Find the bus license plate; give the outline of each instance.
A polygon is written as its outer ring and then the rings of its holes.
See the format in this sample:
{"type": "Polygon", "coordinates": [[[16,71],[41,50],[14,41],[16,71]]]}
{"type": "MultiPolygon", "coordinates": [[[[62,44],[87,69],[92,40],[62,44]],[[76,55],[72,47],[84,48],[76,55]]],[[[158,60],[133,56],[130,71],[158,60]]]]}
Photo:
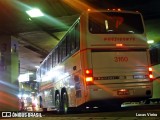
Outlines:
{"type": "Polygon", "coordinates": [[[117,95],[129,95],[130,94],[129,90],[118,90],[117,93],[117,95]]]}
{"type": "Polygon", "coordinates": [[[143,75],[134,75],[133,78],[136,79],[144,79],[146,77],[143,75]]]}

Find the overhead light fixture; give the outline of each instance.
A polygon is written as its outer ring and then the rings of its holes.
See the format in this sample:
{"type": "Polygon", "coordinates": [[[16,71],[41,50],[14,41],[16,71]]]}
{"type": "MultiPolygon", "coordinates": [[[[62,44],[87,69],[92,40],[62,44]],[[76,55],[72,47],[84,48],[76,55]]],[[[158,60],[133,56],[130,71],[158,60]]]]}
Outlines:
{"type": "Polygon", "coordinates": [[[153,44],[154,42],[154,40],[148,40],[147,43],[149,44],[153,44]]]}
{"type": "Polygon", "coordinates": [[[37,69],[41,67],[39,66],[35,66],[36,69],[37,67],[37,69]]]}
{"type": "Polygon", "coordinates": [[[31,17],[40,17],[45,15],[41,12],[41,10],[37,8],[33,8],[35,9],[32,9],[25,12],[31,17]]]}
{"type": "Polygon", "coordinates": [[[29,75],[27,74],[20,74],[18,78],[19,82],[24,82],[29,81],[29,75]]]}
{"type": "Polygon", "coordinates": [[[35,73],[32,72],[28,72],[28,75],[33,75],[35,73]]]}

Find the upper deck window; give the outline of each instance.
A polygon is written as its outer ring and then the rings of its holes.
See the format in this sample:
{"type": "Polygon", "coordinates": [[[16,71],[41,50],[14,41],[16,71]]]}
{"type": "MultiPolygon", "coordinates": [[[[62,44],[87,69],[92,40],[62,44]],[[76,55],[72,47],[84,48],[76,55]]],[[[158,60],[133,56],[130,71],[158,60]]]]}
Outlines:
{"type": "Polygon", "coordinates": [[[94,34],[142,34],[144,31],[142,20],[140,14],[125,13],[113,12],[93,12],[89,13],[89,31],[94,34]]]}

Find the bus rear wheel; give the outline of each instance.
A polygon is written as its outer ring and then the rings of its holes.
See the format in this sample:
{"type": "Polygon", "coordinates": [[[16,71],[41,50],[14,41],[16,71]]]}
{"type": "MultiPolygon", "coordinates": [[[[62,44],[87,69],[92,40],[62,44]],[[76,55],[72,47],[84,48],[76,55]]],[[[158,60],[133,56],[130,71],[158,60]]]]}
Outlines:
{"type": "Polygon", "coordinates": [[[62,95],[62,99],[61,102],[62,100],[61,107],[62,113],[64,114],[68,113],[68,97],[66,92],[65,91],[62,95]]]}
{"type": "Polygon", "coordinates": [[[60,95],[58,94],[56,94],[55,99],[55,106],[58,113],[60,112],[61,105],[60,104],[60,95]]]}

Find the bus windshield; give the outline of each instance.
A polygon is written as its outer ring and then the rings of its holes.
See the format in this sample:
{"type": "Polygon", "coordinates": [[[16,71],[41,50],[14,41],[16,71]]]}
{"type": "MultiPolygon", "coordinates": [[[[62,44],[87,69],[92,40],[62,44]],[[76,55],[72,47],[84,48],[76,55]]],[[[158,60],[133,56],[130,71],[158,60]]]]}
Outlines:
{"type": "Polygon", "coordinates": [[[113,12],[93,12],[89,13],[89,32],[93,34],[142,34],[144,31],[142,20],[140,14],[125,13],[113,12]]]}

